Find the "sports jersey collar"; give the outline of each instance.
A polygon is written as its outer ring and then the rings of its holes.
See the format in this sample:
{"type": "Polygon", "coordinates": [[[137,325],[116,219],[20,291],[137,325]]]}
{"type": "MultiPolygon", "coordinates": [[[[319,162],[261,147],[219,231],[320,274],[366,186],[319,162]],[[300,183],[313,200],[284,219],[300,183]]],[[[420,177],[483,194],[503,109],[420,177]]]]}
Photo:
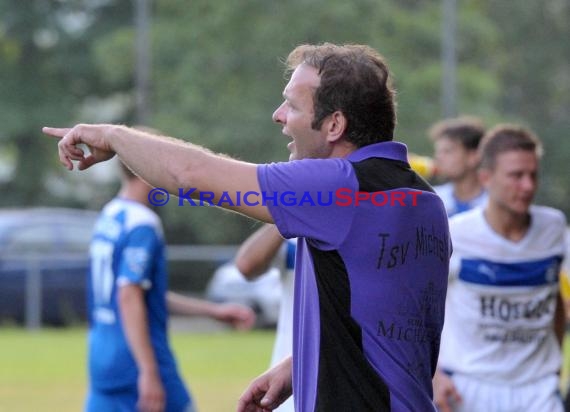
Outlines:
{"type": "Polygon", "coordinates": [[[388,141],[390,142],[382,142],[368,145],[360,148],[351,153],[347,156],[347,160],[354,162],[361,161],[368,158],[378,157],[407,162],[407,146],[400,142],[388,141]]]}

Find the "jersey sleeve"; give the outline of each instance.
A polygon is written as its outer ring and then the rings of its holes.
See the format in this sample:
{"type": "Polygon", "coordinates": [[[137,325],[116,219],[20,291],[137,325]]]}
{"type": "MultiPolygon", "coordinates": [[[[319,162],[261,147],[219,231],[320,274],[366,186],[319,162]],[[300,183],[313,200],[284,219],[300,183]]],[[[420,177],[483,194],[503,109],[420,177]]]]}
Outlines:
{"type": "Polygon", "coordinates": [[[120,286],[127,284],[135,284],[140,286],[144,289],[150,289],[152,286],[152,280],[153,266],[155,263],[155,257],[160,241],[156,232],[151,226],[139,226],[131,231],[126,238],[126,242],[119,257],[117,284],[120,286]]]}
{"type": "Polygon", "coordinates": [[[337,190],[342,189],[358,192],[358,183],[351,164],[343,159],[305,159],[281,163],[276,163],[258,166],[257,172],[260,187],[267,206],[279,231],[285,238],[302,237],[309,238],[314,245],[324,250],[334,249],[343,241],[349,231],[354,213],[354,204],[339,206],[336,196],[337,190]]]}

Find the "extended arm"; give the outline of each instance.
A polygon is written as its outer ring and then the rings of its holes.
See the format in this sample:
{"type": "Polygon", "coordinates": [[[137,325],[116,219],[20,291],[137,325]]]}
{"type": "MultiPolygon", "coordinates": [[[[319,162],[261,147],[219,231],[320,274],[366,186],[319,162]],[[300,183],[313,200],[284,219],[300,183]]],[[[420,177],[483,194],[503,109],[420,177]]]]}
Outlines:
{"type": "Polygon", "coordinates": [[[167,292],[166,299],[169,311],[173,313],[189,316],[205,316],[226,323],[239,330],[247,330],[252,328],[255,322],[256,315],[251,308],[242,305],[230,303],[222,304],[210,302],[206,300],[192,298],[172,292],[167,292]]]}
{"type": "Polygon", "coordinates": [[[236,192],[260,192],[257,176],[257,165],[239,161],[223,156],[214,154],[206,149],[183,141],[161,136],[156,136],[136,129],[113,125],[90,125],[80,124],[70,129],[44,127],[43,132],[49,135],[61,138],[58,145],[60,161],[70,170],[74,169],[72,160],[79,161],[79,169],[83,170],[96,163],[110,159],[116,153],[126,165],[142,178],[152,185],[163,188],[175,195],[197,189],[191,194],[194,198],[201,192],[211,192],[215,195],[212,200],[215,204],[225,191],[229,194],[234,206],[224,203],[223,207],[234,210],[259,220],[273,222],[267,206],[263,206],[260,197],[257,205],[248,205],[242,201],[238,207],[236,192]],[[89,147],[91,154],[86,155],[78,145],[83,143],[89,147]]]}
{"type": "Polygon", "coordinates": [[[251,280],[267,271],[271,263],[275,257],[284,241],[274,224],[266,224],[251,235],[240,247],[236,255],[235,262],[238,269],[246,278],[251,280]]]}
{"type": "Polygon", "coordinates": [[[153,412],[159,412],[164,410],[165,402],[165,394],[159,373],[159,369],[150,339],[150,335],[147,312],[144,299],[144,290],[138,285],[127,284],[120,287],[118,293],[118,299],[121,317],[126,338],[139,370],[138,381],[139,398],[138,403],[138,410],[153,412]]]}

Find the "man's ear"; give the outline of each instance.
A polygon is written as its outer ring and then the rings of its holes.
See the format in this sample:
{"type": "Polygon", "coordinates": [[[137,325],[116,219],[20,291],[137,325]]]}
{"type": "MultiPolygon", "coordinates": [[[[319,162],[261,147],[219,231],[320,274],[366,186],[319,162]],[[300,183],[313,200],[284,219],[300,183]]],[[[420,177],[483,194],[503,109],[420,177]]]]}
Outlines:
{"type": "Polygon", "coordinates": [[[323,125],[327,134],[327,142],[331,143],[335,142],[341,139],[344,135],[346,131],[347,125],[347,120],[345,116],[342,112],[337,110],[328,116],[325,121],[323,125]]]}

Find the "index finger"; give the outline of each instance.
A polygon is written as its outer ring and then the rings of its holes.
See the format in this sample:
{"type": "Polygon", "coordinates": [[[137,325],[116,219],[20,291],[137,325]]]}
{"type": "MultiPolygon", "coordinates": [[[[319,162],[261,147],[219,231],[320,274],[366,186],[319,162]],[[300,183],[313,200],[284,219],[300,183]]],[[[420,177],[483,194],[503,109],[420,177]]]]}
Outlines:
{"type": "Polygon", "coordinates": [[[264,396],[264,392],[258,393],[257,397],[252,387],[255,382],[253,382],[238,399],[238,403],[237,412],[245,412],[256,411],[262,408],[258,407],[260,399],[264,396]]]}
{"type": "Polygon", "coordinates": [[[70,130],[71,132],[71,128],[59,128],[47,127],[43,127],[42,130],[43,133],[53,137],[61,138],[65,136],[70,130]]]}

